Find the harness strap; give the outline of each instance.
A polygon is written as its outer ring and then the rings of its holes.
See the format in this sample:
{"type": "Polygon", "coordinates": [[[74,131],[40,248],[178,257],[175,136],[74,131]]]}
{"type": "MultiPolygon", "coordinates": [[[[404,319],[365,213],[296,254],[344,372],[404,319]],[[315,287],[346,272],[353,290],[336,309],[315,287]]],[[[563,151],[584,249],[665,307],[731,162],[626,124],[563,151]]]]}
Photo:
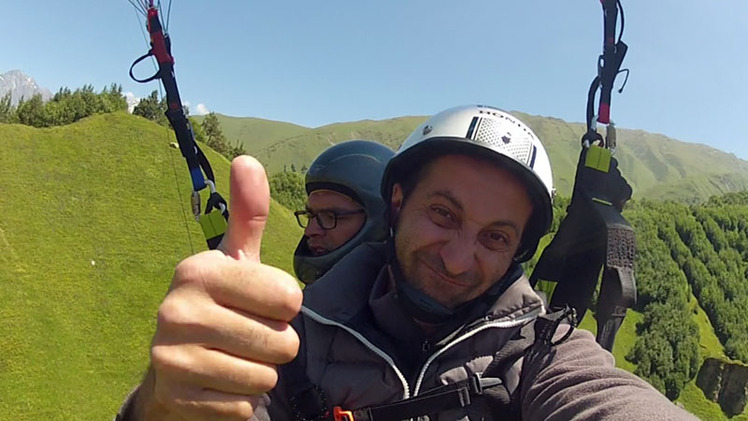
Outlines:
{"type": "Polygon", "coordinates": [[[501,379],[495,378],[485,378],[477,374],[464,380],[432,389],[422,395],[383,405],[375,406],[352,411],[343,411],[338,408],[335,412],[335,421],[398,421],[426,415],[439,413],[447,410],[463,408],[471,405],[475,397],[483,394],[486,389],[501,385],[501,379]]]}
{"type": "Polygon", "coordinates": [[[636,301],[637,292],[634,274],[635,246],[636,246],[633,228],[627,224],[618,224],[608,229],[608,249],[601,287],[601,291],[598,301],[597,322],[598,326],[596,339],[605,349],[612,350],[616,334],[622,323],[628,308],[632,307],[636,301]]]}

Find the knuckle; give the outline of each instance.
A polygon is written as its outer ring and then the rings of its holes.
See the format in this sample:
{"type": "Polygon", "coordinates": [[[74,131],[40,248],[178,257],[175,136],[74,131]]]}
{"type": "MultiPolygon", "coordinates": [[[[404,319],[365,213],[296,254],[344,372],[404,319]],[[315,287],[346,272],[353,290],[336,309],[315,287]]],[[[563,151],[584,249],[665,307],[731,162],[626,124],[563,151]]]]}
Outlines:
{"type": "Polygon", "coordinates": [[[278,344],[280,345],[278,355],[281,364],[289,362],[295,358],[298,352],[300,341],[298,335],[293,328],[289,325],[287,330],[279,337],[278,344]]]}
{"type": "Polygon", "coordinates": [[[186,341],[189,338],[194,338],[205,334],[206,329],[210,329],[209,320],[204,316],[208,308],[205,306],[210,304],[205,302],[201,297],[193,294],[180,294],[170,293],[159,306],[157,313],[157,322],[156,339],[168,341],[172,341],[181,338],[186,341]]]}
{"type": "Polygon", "coordinates": [[[201,265],[196,260],[195,256],[185,259],[178,263],[175,269],[172,283],[172,287],[178,287],[182,285],[187,285],[193,283],[199,276],[201,269],[201,265]]]}
{"type": "Polygon", "coordinates": [[[155,371],[160,374],[160,380],[167,383],[171,377],[170,373],[173,374],[189,366],[189,362],[185,360],[184,356],[171,347],[167,346],[154,345],[151,349],[151,362],[155,371]]]}
{"type": "Polygon", "coordinates": [[[157,322],[159,327],[170,327],[184,325],[189,325],[194,311],[194,306],[189,304],[185,298],[170,294],[164,300],[158,308],[157,317],[157,322]]]}
{"type": "Polygon", "coordinates": [[[254,407],[251,401],[249,399],[244,401],[240,401],[236,403],[236,407],[234,408],[234,412],[236,415],[237,419],[244,420],[251,418],[254,413],[254,407]]]}
{"type": "Polygon", "coordinates": [[[255,390],[257,394],[264,393],[269,391],[275,387],[278,381],[278,376],[277,369],[275,365],[264,366],[262,370],[256,370],[258,371],[257,375],[253,378],[252,383],[255,390]]]}
{"type": "Polygon", "coordinates": [[[295,316],[300,311],[303,299],[303,294],[296,281],[289,276],[289,281],[278,283],[278,293],[285,313],[289,314],[289,320],[295,316]]]}

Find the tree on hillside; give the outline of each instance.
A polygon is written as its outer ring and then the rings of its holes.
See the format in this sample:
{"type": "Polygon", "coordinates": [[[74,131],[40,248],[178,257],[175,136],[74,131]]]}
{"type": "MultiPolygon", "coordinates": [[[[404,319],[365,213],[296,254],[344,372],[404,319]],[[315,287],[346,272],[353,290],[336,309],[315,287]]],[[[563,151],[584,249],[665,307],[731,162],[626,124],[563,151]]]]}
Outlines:
{"type": "Polygon", "coordinates": [[[154,90],[149,96],[142,98],[133,110],[133,115],[138,115],[162,125],[169,126],[168,120],[165,115],[166,107],[167,106],[164,99],[159,99],[158,91],[154,90]]]}
{"type": "Polygon", "coordinates": [[[222,154],[230,158],[229,154],[232,149],[228,143],[223,133],[219,122],[215,113],[208,113],[202,123],[202,128],[206,138],[206,144],[213,149],[222,154]]]}
{"type": "Polygon", "coordinates": [[[102,90],[100,97],[103,103],[106,112],[127,111],[128,107],[127,101],[122,92],[122,85],[112,83],[109,87],[102,90]]]}
{"type": "Polygon", "coordinates": [[[230,147],[229,152],[229,158],[232,159],[238,156],[242,155],[246,153],[244,146],[240,143],[239,139],[236,139],[234,145],[230,147]]]}
{"type": "Polygon", "coordinates": [[[287,208],[292,211],[303,209],[306,203],[306,194],[303,175],[295,172],[280,172],[273,175],[269,178],[270,193],[272,198],[287,208]]]}
{"type": "Polygon", "coordinates": [[[655,203],[644,201],[636,205],[627,213],[627,217],[634,227],[637,235],[636,275],[638,290],[638,297],[635,309],[643,313],[644,319],[637,327],[638,336],[634,346],[625,358],[638,365],[634,373],[647,380],[670,399],[677,398],[686,383],[696,375],[700,363],[699,328],[691,317],[690,292],[687,278],[682,271],[680,262],[689,251],[677,246],[680,242],[672,219],[688,211],[684,205],[672,203],[655,203]]]}
{"type": "Polygon", "coordinates": [[[39,94],[35,95],[29,100],[22,100],[16,108],[14,113],[9,112],[9,103],[0,102],[0,118],[11,121],[36,127],[45,127],[66,125],[97,113],[108,113],[127,110],[127,102],[123,95],[121,86],[114,84],[104,88],[100,93],[96,93],[92,85],[87,85],[74,91],[63,86],[50,100],[45,103],[39,94]]]}
{"type": "Polygon", "coordinates": [[[49,126],[45,118],[44,111],[44,105],[41,94],[35,94],[31,99],[27,101],[23,99],[20,101],[16,109],[16,114],[20,123],[23,124],[36,127],[45,127],[49,126]]]}
{"type": "Polygon", "coordinates": [[[12,104],[12,99],[11,92],[7,92],[0,100],[0,123],[11,123],[16,122],[15,108],[12,104]]]}

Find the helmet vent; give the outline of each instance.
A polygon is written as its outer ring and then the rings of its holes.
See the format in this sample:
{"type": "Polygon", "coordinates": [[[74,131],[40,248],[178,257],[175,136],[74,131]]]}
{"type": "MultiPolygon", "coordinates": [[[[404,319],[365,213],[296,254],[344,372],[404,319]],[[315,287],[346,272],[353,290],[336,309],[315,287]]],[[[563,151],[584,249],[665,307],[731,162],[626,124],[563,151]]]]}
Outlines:
{"type": "Polygon", "coordinates": [[[475,142],[484,144],[528,166],[533,157],[533,146],[531,140],[523,136],[512,136],[511,132],[502,129],[502,122],[489,118],[480,118],[477,129],[475,130],[472,138],[475,142]]]}

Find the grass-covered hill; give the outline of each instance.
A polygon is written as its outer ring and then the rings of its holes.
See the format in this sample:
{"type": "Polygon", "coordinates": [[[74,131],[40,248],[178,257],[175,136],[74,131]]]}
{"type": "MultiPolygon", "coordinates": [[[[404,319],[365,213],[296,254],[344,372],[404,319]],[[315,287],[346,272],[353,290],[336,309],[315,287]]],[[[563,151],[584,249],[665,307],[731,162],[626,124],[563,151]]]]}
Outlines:
{"type": "MultiPolygon", "coordinates": [[[[618,147],[616,155],[624,174],[632,185],[636,198],[668,199],[692,203],[702,202],[713,195],[748,189],[748,162],[705,145],[681,142],[663,135],[634,130],[618,129],[618,147]]],[[[422,116],[404,117],[378,121],[367,120],[332,124],[316,128],[307,128],[280,122],[250,118],[217,116],[230,143],[239,140],[249,153],[259,158],[271,173],[289,169],[292,163],[298,170],[308,165],[324,148],[341,141],[358,138],[375,140],[396,149],[409,133],[427,117],[422,116]]],[[[534,130],[547,146],[554,169],[554,178],[559,195],[570,196],[580,145],[580,139],[585,129],[584,124],[567,122],[555,118],[535,116],[514,112],[534,130]]]]}
{"type": "MultiPolygon", "coordinates": [[[[218,114],[216,114],[220,123],[222,130],[228,141],[232,144],[238,139],[247,151],[259,150],[270,146],[278,140],[296,136],[306,132],[310,129],[309,128],[289,123],[249,117],[234,117],[218,114]]],[[[205,116],[193,116],[195,120],[201,123],[205,120],[205,116]]]]}
{"type": "MultiPolygon", "coordinates": [[[[202,232],[192,218],[189,203],[190,186],[185,163],[178,150],[168,147],[174,140],[171,130],[127,113],[97,115],[68,126],[40,129],[19,125],[0,125],[0,286],[0,420],[110,420],[129,389],[137,384],[147,361],[149,341],[154,329],[156,310],[168,287],[175,263],[196,251],[205,250],[202,232]]],[[[290,271],[292,251],[301,233],[289,211],[273,202],[262,250],[264,260],[290,271]]],[[[228,198],[228,160],[206,150],[217,176],[219,190],[228,198]]]]}

